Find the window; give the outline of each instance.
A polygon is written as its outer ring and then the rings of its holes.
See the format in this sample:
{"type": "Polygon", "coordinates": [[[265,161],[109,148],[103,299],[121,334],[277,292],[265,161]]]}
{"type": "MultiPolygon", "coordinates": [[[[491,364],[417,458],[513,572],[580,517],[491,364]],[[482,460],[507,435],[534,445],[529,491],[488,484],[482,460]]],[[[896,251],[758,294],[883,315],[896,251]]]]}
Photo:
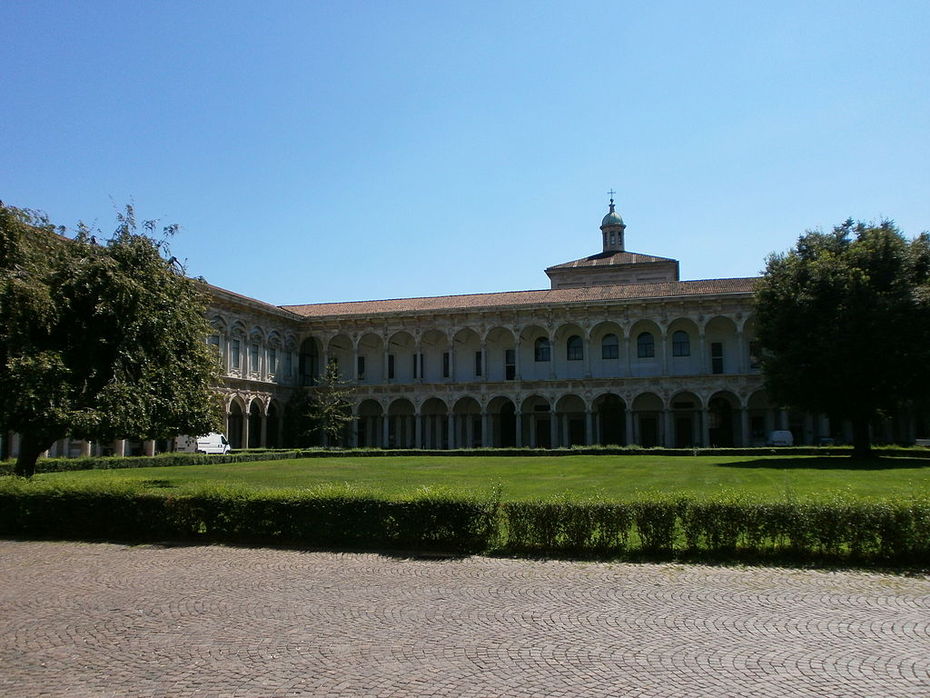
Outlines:
{"type": "Polygon", "coordinates": [[[250,370],[255,373],[259,372],[259,346],[256,342],[250,345],[250,370]]]}
{"type": "Polygon", "coordinates": [[[715,374],[721,374],[724,372],[723,351],[723,344],[719,342],[713,342],[711,345],[712,373],[715,374]]]}
{"type": "Polygon", "coordinates": [[[551,352],[550,344],[548,338],[540,337],[535,340],[534,349],[534,358],[536,362],[550,362],[551,352]]]}
{"type": "Polygon", "coordinates": [[[442,374],[443,378],[450,378],[450,370],[451,358],[449,352],[443,352],[443,365],[442,374]]]}
{"type": "Polygon", "coordinates": [[[388,354],[387,379],[394,379],[395,375],[395,358],[393,354],[388,354]]]}
{"type": "Polygon", "coordinates": [[[478,377],[482,376],[482,351],[475,351],[475,376],[478,377]]]}
{"type": "Polygon", "coordinates": [[[686,357],[690,356],[690,339],[687,333],[679,330],[673,333],[672,342],[672,353],[673,357],[686,357]]]}
{"type": "Polygon", "coordinates": [[[418,356],[415,352],[412,356],[412,375],[415,380],[418,376],[418,356]]]}
{"type": "Polygon", "coordinates": [[[642,332],[637,339],[637,354],[638,358],[653,358],[655,355],[655,347],[654,338],[652,334],[648,332],[642,332]]]}
{"type": "Polygon", "coordinates": [[[288,376],[292,375],[293,371],[293,352],[289,351],[285,353],[285,371],[288,376]]]}
{"type": "Polygon", "coordinates": [[[277,369],[277,352],[276,348],[272,347],[269,350],[269,356],[268,360],[269,366],[269,373],[274,374],[277,369]]]}
{"type": "Polygon", "coordinates": [[[567,360],[572,361],[583,360],[583,343],[581,337],[573,334],[567,341],[567,360]]]}
{"type": "Polygon", "coordinates": [[[619,344],[617,335],[611,333],[604,336],[601,342],[601,347],[602,359],[619,359],[619,344]]]}
{"type": "Polygon", "coordinates": [[[358,380],[363,380],[365,377],[365,356],[357,356],[357,365],[356,367],[358,380]]]}
{"type": "Polygon", "coordinates": [[[761,367],[762,359],[761,346],[758,340],[751,340],[749,343],[749,352],[750,370],[759,370],[761,367]]]}
{"type": "Polygon", "coordinates": [[[219,352],[220,339],[219,335],[214,335],[207,336],[207,344],[215,348],[215,351],[219,352]]]}
{"type": "Polygon", "coordinates": [[[241,351],[241,343],[239,339],[233,339],[231,343],[231,368],[239,370],[241,359],[240,355],[241,351]]]}
{"type": "Polygon", "coordinates": [[[515,380],[516,375],[515,366],[515,349],[506,349],[504,361],[505,365],[505,380],[515,380]]]}

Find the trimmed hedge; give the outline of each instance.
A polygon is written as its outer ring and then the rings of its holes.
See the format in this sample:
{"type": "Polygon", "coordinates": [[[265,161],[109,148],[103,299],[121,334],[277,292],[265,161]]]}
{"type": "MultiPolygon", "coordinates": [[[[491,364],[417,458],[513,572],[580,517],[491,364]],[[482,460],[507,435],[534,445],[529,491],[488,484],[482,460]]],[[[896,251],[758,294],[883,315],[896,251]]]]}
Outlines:
{"type": "Polygon", "coordinates": [[[98,489],[8,478],[0,484],[0,535],[30,538],[101,539],[132,541],[179,540],[294,543],[315,547],[370,549],[436,550],[455,553],[504,552],[517,554],[619,557],[640,555],[702,559],[770,558],[867,563],[930,563],[930,496],[897,501],[848,499],[760,501],[726,493],[714,498],[700,499],[644,495],[632,502],[556,500],[500,503],[500,491],[467,497],[425,487],[406,497],[388,499],[345,486],[275,492],[217,489],[177,496],[161,489],[159,480],[141,484],[125,482],[98,489]]]}
{"type": "MultiPolygon", "coordinates": [[[[211,455],[191,453],[165,453],[154,456],[57,458],[39,459],[35,472],[40,473],[100,469],[117,469],[247,462],[324,457],[384,457],[439,456],[484,457],[599,455],[708,456],[849,456],[853,450],[849,447],[712,448],[687,449],[645,448],[632,447],[585,447],[550,449],[510,448],[489,448],[442,450],[393,449],[358,449],[336,450],[317,449],[299,450],[270,450],[266,449],[238,450],[227,455],[211,455]]],[[[910,448],[883,448],[875,448],[875,456],[930,459],[930,449],[920,447],[910,448]]],[[[0,462],[0,476],[12,474],[13,460],[0,462]]]]}

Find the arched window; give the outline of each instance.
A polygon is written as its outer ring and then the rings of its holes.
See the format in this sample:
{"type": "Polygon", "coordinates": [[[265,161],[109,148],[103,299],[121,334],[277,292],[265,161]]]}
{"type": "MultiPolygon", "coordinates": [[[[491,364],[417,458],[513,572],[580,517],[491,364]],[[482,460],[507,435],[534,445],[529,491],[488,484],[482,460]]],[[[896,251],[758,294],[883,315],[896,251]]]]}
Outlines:
{"type": "Polygon", "coordinates": [[[573,335],[567,339],[567,360],[574,361],[583,359],[583,343],[581,337],[577,335],[573,335]]]}
{"type": "Polygon", "coordinates": [[[672,340],[672,353],[673,357],[686,357],[690,356],[690,340],[689,335],[685,332],[680,330],[673,333],[672,340]]]}
{"type": "Polygon", "coordinates": [[[617,335],[612,333],[604,336],[601,343],[602,359],[615,359],[619,358],[619,344],[617,335]]]}
{"type": "Polygon", "coordinates": [[[637,339],[637,354],[638,358],[653,358],[655,355],[655,345],[653,335],[649,332],[642,332],[637,339]]]}
{"type": "Polygon", "coordinates": [[[535,340],[534,349],[534,357],[536,362],[546,362],[550,361],[551,351],[549,340],[545,337],[540,337],[535,340]]]}

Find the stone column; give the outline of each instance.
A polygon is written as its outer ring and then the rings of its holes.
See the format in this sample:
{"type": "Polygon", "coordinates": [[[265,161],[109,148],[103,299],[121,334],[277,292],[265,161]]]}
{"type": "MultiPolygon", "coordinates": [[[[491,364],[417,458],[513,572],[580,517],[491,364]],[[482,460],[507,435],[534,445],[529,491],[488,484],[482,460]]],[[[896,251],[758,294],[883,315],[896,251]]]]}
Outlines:
{"type": "Polygon", "coordinates": [[[550,356],[549,369],[549,379],[553,381],[556,377],[556,371],[555,367],[557,354],[554,333],[554,331],[550,331],[548,339],[549,341],[550,356]]]}
{"type": "Polygon", "coordinates": [[[488,379],[488,370],[487,347],[486,341],[482,341],[480,345],[481,357],[481,362],[482,374],[481,379],[486,382],[488,379]]]}
{"type": "Polygon", "coordinates": [[[422,430],[422,416],[419,411],[416,411],[414,416],[415,424],[415,439],[414,448],[418,449],[423,447],[422,441],[423,437],[422,430]]]}
{"type": "Polygon", "coordinates": [[[747,447],[751,446],[750,421],[750,416],[748,407],[745,407],[740,410],[741,444],[743,447],[747,447]]]}
{"type": "Polygon", "coordinates": [[[244,410],[242,418],[242,439],[241,448],[246,449],[249,447],[250,419],[250,408],[245,410],[244,410]]]}
{"type": "Polygon", "coordinates": [[[664,409],[661,413],[661,418],[660,420],[663,433],[661,436],[661,441],[665,446],[667,448],[674,448],[674,430],[673,426],[674,414],[672,410],[668,409],[664,409]]]}
{"type": "Polygon", "coordinates": [[[414,372],[415,382],[419,383],[423,383],[423,375],[422,377],[423,370],[422,349],[421,338],[418,333],[415,342],[415,349],[414,372]]]}
{"type": "Polygon", "coordinates": [[[472,448],[474,444],[474,417],[471,413],[464,415],[465,421],[464,438],[465,442],[464,446],[467,448],[472,448]]]}
{"type": "Polygon", "coordinates": [[[514,365],[515,369],[515,381],[519,382],[521,379],[521,358],[520,360],[521,342],[519,332],[515,330],[515,345],[514,343],[515,361],[514,365]]]}
{"type": "Polygon", "coordinates": [[[668,336],[667,327],[661,337],[661,348],[662,356],[661,361],[662,371],[662,375],[668,376],[670,372],[669,365],[668,336]]]}
{"type": "Polygon", "coordinates": [[[382,442],[381,446],[385,449],[389,448],[390,442],[389,438],[390,434],[390,416],[387,414],[385,414],[382,419],[382,442]]]}
{"type": "Polygon", "coordinates": [[[624,335],[624,347],[626,376],[632,376],[632,357],[631,352],[632,348],[631,343],[631,339],[628,335],[624,335]]]}
{"type": "Polygon", "coordinates": [[[260,417],[260,441],[259,446],[263,448],[267,448],[267,415],[263,412],[260,417]]]}
{"type": "Polygon", "coordinates": [[[632,409],[624,409],[625,423],[625,432],[624,436],[625,444],[623,445],[628,445],[636,442],[634,431],[634,417],[632,409]]]}
{"type": "Polygon", "coordinates": [[[448,441],[448,448],[451,450],[456,448],[455,429],[455,417],[454,413],[450,411],[447,417],[448,441]]]}
{"type": "Polygon", "coordinates": [[[485,408],[482,412],[481,418],[482,420],[482,447],[488,447],[492,446],[490,425],[491,423],[490,415],[485,408]]]}
{"type": "Polygon", "coordinates": [[[521,448],[523,439],[522,436],[522,413],[517,409],[514,414],[515,418],[515,447],[521,448]]]}
{"type": "Polygon", "coordinates": [[[126,439],[117,439],[112,442],[112,448],[114,457],[115,456],[121,457],[125,456],[126,439]]]}
{"type": "Polygon", "coordinates": [[[699,375],[706,375],[711,373],[710,367],[707,362],[706,355],[706,337],[702,328],[699,333],[698,349],[699,375]]]}
{"type": "Polygon", "coordinates": [[[591,367],[591,350],[590,339],[587,333],[583,336],[583,349],[584,371],[584,378],[592,378],[591,367]]]}
{"type": "Polygon", "coordinates": [[[591,409],[587,409],[585,413],[586,422],[585,423],[585,445],[590,446],[594,444],[594,434],[593,415],[591,409]]]}
{"type": "Polygon", "coordinates": [[[550,448],[555,448],[559,445],[558,432],[558,415],[554,410],[550,412],[550,418],[549,422],[550,428],[550,448]]]}
{"type": "Polygon", "coordinates": [[[360,377],[358,369],[358,361],[359,357],[358,346],[358,342],[357,338],[353,340],[353,354],[352,358],[353,364],[351,375],[353,375],[356,383],[360,382],[360,377]]]}
{"type": "Polygon", "coordinates": [[[154,440],[145,440],[143,443],[143,454],[148,457],[155,456],[156,444],[154,440]]]}
{"type": "Polygon", "coordinates": [[[710,447],[710,438],[709,434],[710,426],[710,414],[708,409],[705,407],[701,409],[700,413],[702,433],[701,446],[706,447],[710,447]]]}

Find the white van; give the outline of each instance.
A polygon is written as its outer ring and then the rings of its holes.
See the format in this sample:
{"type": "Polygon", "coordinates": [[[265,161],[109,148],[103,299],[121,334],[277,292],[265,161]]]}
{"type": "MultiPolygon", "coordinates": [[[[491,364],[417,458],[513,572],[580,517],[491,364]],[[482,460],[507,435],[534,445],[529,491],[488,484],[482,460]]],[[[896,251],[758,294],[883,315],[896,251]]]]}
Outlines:
{"type": "Polygon", "coordinates": [[[219,433],[211,433],[206,435],[197,437],[185,436],[180,436],[175,439],[175,452],[193,452],[209,454],[227,454],[230,450],[230,446],[228,441],[224,435],[219,433]]]}
{"type": "Polygon", "coordinates": [[[793,435],[791,431],[787,430],[776,430],[770,432],[767,444],[769,446],[793,446],[794,444],[793,435]]]}

